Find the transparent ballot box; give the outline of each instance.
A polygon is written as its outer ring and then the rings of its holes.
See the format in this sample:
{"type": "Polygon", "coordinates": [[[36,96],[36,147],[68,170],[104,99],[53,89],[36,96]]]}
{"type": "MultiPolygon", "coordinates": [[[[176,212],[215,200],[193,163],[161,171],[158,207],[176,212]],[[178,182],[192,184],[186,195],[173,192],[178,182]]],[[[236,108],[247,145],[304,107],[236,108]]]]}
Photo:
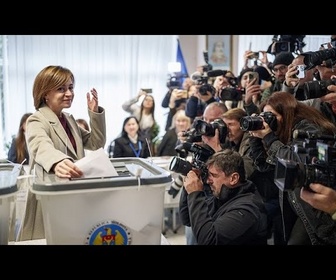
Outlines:
{"type": "Polygon", "coordinates": [[[140,158],[112,158],[110,160],[118,175],[104,178],[94,177],[90,178],[70,179],[59,178],[53,174],[46,173],[40,166],[36,166],[34,179],[31,190],[41,202],[46,240],[46,244],[128,245],[160,245],[163,216],[164,195],[166,187],[173,183],[170,173],[149,160],[140,158]]]}
{"type": "Polygon", "coordinates": [[[0,245],[8,245],[10,239],[12,240],[14,235],[15,219],[15,210],[16,194],[18,190],[17,183],[17,178],[19,174],[21,169],[21,165],[16,164],[1,162],[0,165],[0,245]],[[9,234],[13,235],[11,239],[9,234]]]}

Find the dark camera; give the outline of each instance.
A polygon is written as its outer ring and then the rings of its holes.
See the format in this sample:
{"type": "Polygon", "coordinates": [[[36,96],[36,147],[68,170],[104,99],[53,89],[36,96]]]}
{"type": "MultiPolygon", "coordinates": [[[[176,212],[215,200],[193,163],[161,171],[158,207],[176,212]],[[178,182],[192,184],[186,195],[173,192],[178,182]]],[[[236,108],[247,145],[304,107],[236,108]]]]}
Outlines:
{"type": "Polygon", "coordinates": [[[181,82],[180,78],[182,77],[174,76],[170,76],[167,82],[166,86],[170,89],[181,88],[181,82]]]}
{"type": "Polygon", "coordinates": [[[292,44],[288,41],[280,41],[275,43],[275,51],[276,53],[285,52],[294,52],[294,45],[290,45],[292,44]]]}
{"type": "Polygon", "coordinates": [[[209,65],[209,60],[208,51],[204,51],[203,53],[203,57],[206,64],[202,66],[200,67],[202,67],[202,71],[206,73],[209,71],[210,71],[214,68],[213,67],[210,63],[209,65]]]}
{"type": "Polygon", "coordinates": [[[304,64],[307,66],[306,69],[307,70],[314,68],[315,66],[323,64],[324,61],[332,60],[330,61],[326,64],[329,65],[334,65],[336,61],[336,48],[332,48],[330,49],[326,49],[313,52],[309,52],[303,53],[302,54],[304,57],[304,64]]]}
{"type": "Polygon", "coordinates": [[[150,88],[146,88],[148,89],[142,89],[142,91],[144,91],[149,94],[152,93],[152,89],[150,88]]]}
{"type": "Polygon", "coordinates": [[[327,94],[330,92],[327,88],[330,85],[336,85],[336,79],[331,79],[329,80],[321,80],[311,81],[305,82],[303,87],[304,95],[304,99],[309,99],[318,98],[327,94]]]}
{"type": "Polygon", "coordinates": [[[208,76],[203,74],[198,73],[200,72],[196,72],[191,75],[191,79],[195,82],[196,85],[206,85],[208,82],[208,76]]]}
{"type": "Polygon", "coordinates": [[[238,101],[242,100],[242,96],[244,93],[244,89],[236,87],[226,87],[221,90],[219,94],[219,97],[222,102],[224,102],[227,100],[238,101]]]}
{"type": "Polygon", "coordinates": [[[246,116],[241,118],[240,121],[240,128],[244,131],[250,131],[259,130],[263,128],[263,121],[265,121],[270,127],[273,131],[277,131],[277,120],[275,115],[271,112],[262,112],[261,114],[254,116],[246,116]]]}
{"type": "Polygon", "coordinates": [[[201,96],[202,94],[203,96],[208,95],[208,93],[209,91],[211,95],[215,95],[216,90],[212,85],[208,84],[203,84],[203,86],[202,84],[198,90],[201,96]]]}
{"type": "Polygon", "coordinates": [[[322,142],[318,139],[311,139],[307,138],[302,143],[293,145],[292,147],[294,151],[295,157],[288,158],[284,157],[285,158],[278,157],[277,160],[275,172],[275,179],[274,181],[278,188],[284,191],[293,190],[298,187],[304,187],[309,189],[309,183],[319,183],[334,189],[336,189],[336,148],[322,142]]]}
{"type": "Polygon", "coordinates": [[[189,142],[199,142],[201,141],[200,135],[201,136],[203,135],[212,137],[215,136],[215,130],[218,129],[219,131],[219,139],[221,143],[224,143],[227,135],[227,127],[225,123],[222,119],[216,119],[212,122],[208,123],[204,121],[199,119],[200,120],[195,120],[195,121],[192,128],[183,135],[184,137],[188,137],[187,140],[189,142]],[[200,140],[200,141],[195,141],[194,139],[200,140]]]}
{"type": "Polygon", "coordinates": [[[180,154],[187,154],[189,151],[193,154],[191,163],[185,159],[178,156],[173,157],[171,161],[169,166],[169,170],[170,170],[183,175],[186,176],[189,171],[195,168],[201,171],[201,177],[204,183],[206,182],[207,174],[206,162],[211,155],[214,154],[214,150],[198,145],[198,144],[186,142],[178,146],[174,149],[180,154]]]}
{"type": "Polygon", "coordinates": [[[303,47],[306,45],[303,41],[305,37],[305,35],[274,35],[272,39],[272,44],[268,47],[267,52],[268,53],[277,54],[281,52],[294,52],[301,55],[303,47]],[[274,45],[274,51],[273,48],[273,43],[274,45]]]}

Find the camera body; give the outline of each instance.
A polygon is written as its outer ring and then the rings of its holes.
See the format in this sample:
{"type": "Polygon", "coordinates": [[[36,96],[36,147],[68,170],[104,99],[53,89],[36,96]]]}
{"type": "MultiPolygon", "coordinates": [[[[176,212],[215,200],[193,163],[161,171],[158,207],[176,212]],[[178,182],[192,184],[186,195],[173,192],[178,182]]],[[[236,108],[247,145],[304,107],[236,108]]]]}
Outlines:
{"type": "Polygon", "coordinates": [[[204,50],[203,54],[204,60],[206,64],[201,66],[202,68],[202,73],[198,72],[195,72],[195,73],[191,75],[191,79],[198,85],[203,85],[208,84],[208,77],[207,73],[213,69],[213,67],[209,62],[208,52],[204,50]]]}
{"type": "Polygon", "coordinates": [[[182,75],[183,76],[175,75],[169,75],[168,82],[167,80],[166,86],[170,89],[181,88],[182,84],[181,82],[181,78],[185,77],[182,75]]]}
{"type": "Polygon", "coordinates": [[[336,85],[336,79],[332,79],[328,80],[318,80],[305,82],[303,86],[304,96],[305,100],[306,99],[318,98],[327,94],[330,92],[327,88],[330,85],[336,85]]]}
{"type": "Polygon", "coordinates": [[[238,101],[242,100],[242,96],[245,92],[244,89],[240,88],[238,85],[238,78],[236,77],[226,77],[227,70],[213,70],[208,73],[209,77],[226,76],[225,77],[230,85],[230,86],[221,89],[219,93],[218,92],[218,96],[222,102],[224,102],[228,100],[233,101],[238,101]]]}
{"type": "Polygon", "coordinates": [[[183,137],[187,137],[187,142],[201,142],[201,136],[203,135],[212,137],[215,136],[215,130],[218,129],[219,131],[219,139],[221,143],[224,143],[227,135],[227,127],[225,123],[222,119],[218,118],[220,119],[216,119],[212,122],[208,123],[203,120],[199,119],[195,120],[191,129],[183,134],[183,137]]]}
{"type": "Polygon", "coordinates": [[[236,87],[224,87],[219,93],[219,97],[222,102],[224,102],[228,100],[233,101],[238,101],[242,100],[242,97],[245,92],[246,91],[242,88],[236,87]]]}
{"type": "Polygon", "coordinates": [[[299,54],[303,53],[302,49],[306,44],[302,41],[305,37],[305,35],[274,35],[272,39],[272,43],[268,48],[267,53],[277,54],[281,52],[293,52],[299,54]],[[273,43],[274,45],[274,51],[273,48],[273,43]]]}
{"type": "Polygon", "coordinates": [[[186,142],[179,145],[174,149],[181,155],[187,155],[190,151],[192,154],[192,161],[190,162],[184,158],[179,156],[174,156],[171,161],[169,166],[169,170],[180,174],[186,176],[189,171],[195,168],[201,172],[201,176],[203,183],[206,183],[208,172],[206,165],[206,162],[211,155],[215,153],[213,150],[197,144],[193,143],[186,142]]]}
{"type": "Polygon", "coordinates": [[[311,134],[311,138],[307,138],[301,142],[293,145],[294,155],[290,159],[278,157],[275,170],[275,179],[274,181],[278,188],[283,191],[294,190],[295,188],[302,187],[309,189],[309,183],[319,183],[334,189],[336,189],[336,147],[332,146],[321,141],[321,139],[325,139],[324,135],[319,139],[315,137],[315,134],[311,134]]]}
{"type": "Polygon", "coordinates": [[[258,115],[252,116],[246,116],[241,118],[240,121],[240,128],[244,131],[250,131],[259,130],[263,128],[263,121],[265,121],[270,127],[273,131],[277,131],[277,120],[275,115],[271,112],[263,112],[258,115]]]}
{"type": "Polygon", "coordinates": [[[208,93],[209,91],[212,96],[215,94],[216,90],[212,85],[208,84],[204,84],[200,86],[199,90],[198,90],[200,95],[204,95],[202,96],[208,95],[208,93]]]}
{"type": "Polygon", "coordinates": [[[219,141],[224,144],[227,133],[227,127],[225,123],[222,119],[217,119],[210,123],[208,123],[200,119],[194,121],[193,127],[189,131],[185,132],[183,136],[187,137],[187,141],[175,147],[175,149],[179,156],[175,156],[171,161],[169,168],[169,170],[179,173],[185,176],[189,171],[193,168],[200,170],[203,183],[206,183],[207,173],[206,162],[211,155],[214,154],[214,150],[209,147],[199,145],[192,142],[202,142],[201,136],[204,135],[212,137],[215,136],[215,130],[218,129],[219,131],[219,141]],[[191,163],[185,159],[190,151],[193,154],[191,163]]]}
{"type": "Polygon", "coordinates": [[[275,53],[277,53],[277,54],[281,52],[294,52],[294,45],[291,45],[291,42],[287,41],[280,41],[275,43],[275,53]]]}
{"type": "Polygon", "coordinates": [[[141,89],[141,90],[146,92],[147,94],[151,94],[152,93],[152,89],[150,88],[144,88],[146,89],[141,89]]]}

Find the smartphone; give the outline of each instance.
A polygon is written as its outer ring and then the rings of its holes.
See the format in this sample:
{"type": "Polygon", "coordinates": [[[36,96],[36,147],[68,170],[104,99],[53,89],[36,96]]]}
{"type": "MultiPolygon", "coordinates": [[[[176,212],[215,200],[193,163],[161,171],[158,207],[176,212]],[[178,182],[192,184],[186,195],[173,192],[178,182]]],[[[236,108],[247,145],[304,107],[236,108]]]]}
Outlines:
{"type": "Polygon", "coordinates": [[[258,59],[259,57],[259,52],[254,52],[247,58],[252,59],[258,59]]]}
{"type": "Polygon", "coordinates": [[[255,78],[257,78],[257,81],[256,79],[255,84],[258,84],[259,80],[258,82],[259,76],[260,75],[256,72],[252,72],[254,73],[250,73],[248,76],[248,80],[251,81],[255,78]]]}
{"type": "Polygon", "coordinates": [[[152,89],[148,88],[149,89],[142,89],[142,91],[144,91],[149,94],[150,93],[152,93],[152,89]]]}
{"type": "Polygon", "coordinates": [[[298,65],[297,68],[297,76],[300,80],[301,79],[305,77],[305,73],[304,68],[305,70],[305,65],[298,65]]]}

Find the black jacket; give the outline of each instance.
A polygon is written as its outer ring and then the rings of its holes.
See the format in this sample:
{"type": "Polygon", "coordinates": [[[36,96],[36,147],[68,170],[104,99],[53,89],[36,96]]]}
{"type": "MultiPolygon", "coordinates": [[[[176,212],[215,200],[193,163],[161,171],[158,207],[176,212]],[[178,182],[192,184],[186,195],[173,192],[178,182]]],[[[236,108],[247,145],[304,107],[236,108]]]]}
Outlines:
{"type": "Polygon", "coordinates": [[[262,199],[258,193],[254,184],[250,181],[246,181],[239,186],[233,189],[223,186],[219,198],[213,196],[206,198],[204,191],[197,191],[188,195],[184,187],[181,195],[179,208],[181,220],[183,224],[191,227],[199,245],[267,245],[267,217],[262,199]]]}
{"type": "Polygon", "coordinates": [[[175,128],[171,128],[173,129],[168,130],[163,137],[158,147],[156,154],[156,156],[176,156],[177,154],[175,147],[177,146],[177,142],[178,138],[176,133],[176,129],[175,128]]]}
{"type": "MultiPolygon", "coordinates": [[[[331,244],[336,245],[336,221],[333,221],[330,215],[321,211],[314,209],[312,206],[300,199],[300,189],[303,184],[298,187],[291,186],[288,184],[280,184],[280,182],[287,182],[287,180],[278,181],[280,190],[279,195],[280,203],[282,207],[282,215],[286,241],[293,245],[306,245],[308,239],[308,243],[314,245],[322,245],[331,244]],[[304,225],[299,227],[294,227],[299,217],[304,225]],[[291,241],[294,235],[301,238],[295,238],[295,242],[291,241]]],[[[254,161],[257,166],[258,170],[268,172],[272,169],[276,178],[280,175],[275,173],[278,158],[295,160],[299,164],[300,158],[295,157],[294,150],[294,146],[295,142],[291,141],[285,145],[284,143],[280,142],[275,134],[271,132],[261,141],[251,141],[250,143],[254,156],[254,161]]],[[[293,127],[293,131],[296,129],[304,131],[317,131],[321,130],[318,126],[305,120],[301,120],[293,127]]],[[[296,167],[297,174],[296,178],[299,179],[299,169],[296,167]]],[[[303,177],[309,176],[305,174],[303,177]]]]}
{"type": "MultiPolygon", "coordinates": [[[[133,144],[128,137],[124,137],[122,136],[115,139],[114,142],[113,158],[126,157],[136,157],[136,154],[131,147],[131,144],[137,153],[139,150],[139,144],[133,144]]],[[[141,149],[140,153],[138,157],[143,158],[151,157],[150,156],[149,148],[145,139],[144,138],[139,136],[138,140],[141,144],[141,149]]]]}

